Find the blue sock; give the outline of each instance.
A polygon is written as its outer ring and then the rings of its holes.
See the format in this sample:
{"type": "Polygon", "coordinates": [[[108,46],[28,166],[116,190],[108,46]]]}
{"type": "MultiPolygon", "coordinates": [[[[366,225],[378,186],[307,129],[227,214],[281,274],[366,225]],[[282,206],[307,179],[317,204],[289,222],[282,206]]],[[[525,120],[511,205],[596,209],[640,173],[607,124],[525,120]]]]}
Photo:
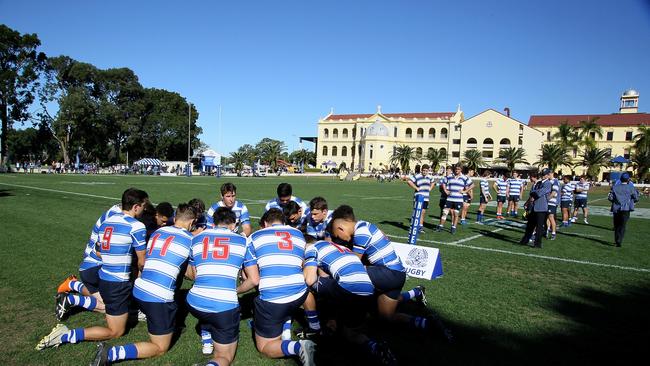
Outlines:
{"type": "Polygon", "coordinates": [[[306,316],[308,321],[309,328],[313,330],[318,331],[321,329],[317,311],[310,311],[308,310],[304,312],[306,316]]]}
{"type": "Polygon", "coordinates": [[[201,330],[201,334],[202,344],[208,344],[212,343],[211,333],[210,332],[205,330],[201,330]]]}
{"type": "Polygon", "coordinates": [[[301,347],[300,343],[296,341],[291,341],[286,340],[282,341],[281,346],[282,351],[285,356],[291,356],[299,354],[301,347]]]}
{"type": "Polygon", "coordinates": [[[69,343],[74,344],[83,341],[85,337],[85,333],[84,328],[79,328],[71,330],[69,332],[61,336],[61,342],[62,344],[69,343]]]}
{"type": "Polygon", "coordinates": [[[69,287],[74,291],[81,293],[83,289],[84,288],[85,288],[84,284],[80,281],[72,281],[69,283],[69,287]]]}
{"type": "Polygon", "coordinates": [[[90,311],[92,311],[96,308],[97,302],[97,301],[94,297],[90,296],[82,296],[70,294],[67,295],[68,299],[73,305],[82,307],[90,311]]]}
{"type": "Polygon", "coordinates": [[[402,292],[401,295],[403,300],[406,301],[407,301],[416,297],[421,296],[421,289],[417,287],[416,287],[411,290],[406,292],[402,292]]]}
{"type": "Polygon", "coordinates": [[[219,366],[217,362],[215,361],[211,361],[209,362],[204,366],[219,366]]]}
{"type": "Polygon", "coordinates": [[[412,318],[413,324],[417,329],[426,329],[426,318],[422,317],[418,317],[416,316],[412,318]]]}
{"type": "Polygon", "coordinates": [[[291,340],[291,334],[292,324],[292,320],[287,320],[283,325],[283,330],[281,335],[281,339],[284,340],[291,340]]]}
{"type": "Polygon", "coordinates": [[[367,343],[366,342],[366,346],[371,353],[374,354],[376,349],[377,343],[377,342],[370,339],[369,339],[367,343]]]}
{"type": "Polygon", "coordinates": [[[133,344],[127,344],[123,346],[115,346],[110,348],[108,352],[108,361],[112,363],[117,361],[124,360],[137,359],[137,347],[133,344]]]}

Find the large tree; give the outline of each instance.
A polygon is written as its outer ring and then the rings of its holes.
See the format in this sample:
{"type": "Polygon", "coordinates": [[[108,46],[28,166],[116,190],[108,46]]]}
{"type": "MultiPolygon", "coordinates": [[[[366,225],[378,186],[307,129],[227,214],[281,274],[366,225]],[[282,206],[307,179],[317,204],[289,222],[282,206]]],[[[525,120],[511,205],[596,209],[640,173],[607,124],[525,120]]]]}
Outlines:
{"type": "Polygon", "coordinates": [[[559,166],[570,166],[572,161],[572,160],[566,148],[559,144],[546,144],[542,146],[541,154],[538,156],[539,160],[534,164],[540,167],[546,166],[554,172],[559,166]]]}
{"type": "Polygon", "coordinates": [[[601,138],[603,137],[603,131],[601,126],[597,123],[598,117],[580,121],[578,129],[578,135],[581,140],[581,142],[584,146],[594,148],[596,145],[596,137],[601,138]]]}
{"type": "Polygon", "coordinates": [[[610,166],[611,153],[609,149],[602,149],[594,147],[586,147],[582,154],[582,165],[587,168],[587,174],[590,178],[594,179],[598,179],[598,173],[603,166],[610,166]]]}
{"type": "Polygon", "coordinates": [[[637,175],[640,181],[644,182],[648,174],[650,167],[650,150],[641,149],[643,150],[638,150],[633,153],[631,159],[632,162],[635,166],[637,171],[637,175]]]}
{"type": "Polygon", "coordinates": [[[646,125],[640,125],[638,128],[638,133],[634,137],[634,146],[636,151],[650,151],[650,127],[646,125]]]}
{"type": "Polygon", "coordinates": [[[256,149],[262,161],[267,162],[270,166],[273,171],[277,171],[277,160],[281,158],[284,151],[286,151],[286,144],[282,141],[276,140],[268,138],[264,138],[256,145],[256,149]]]}
{"type": "Polygon", "coordinates": [[[560,145],[565,148],[570,149],[576,147],[578,139],[578,134],[575,128],[569,125],[567,121],[563,121],[558,127],[558,131],[553,134],[553,139],[558,141],[560,145]]]}
{"type": "Polygon", "coordinates": [[[420,161],[416,154],[416,150],[412,147],[407,145],[400,145],[395,148],[395,152],[391,155],[390,162],[391,164],[395,164],[400,166],[402,174],[407,174],[410,170],[410,164],[411,160],[420,161]]]}
{"type": "Polygon", "coordinates": [[[446,150],[442,149],[432,149],[427,152],[426,158],[429,162],[431,167],[432,172],[437,172],[437,171],[439,167],[443,162],[447,160],[447,155],[446,150]]]}
{"type": "Polygon", "coordinates": [[[480,168],[487,165],[482,155],[481,151],[474,149],[469,149],[464,152],[463,164],[469,169],[476,171],[480,168]]]}
{"type": "Polygon", "coordinates": [[[46,58],[45,54],[36,50],[41,44],[36,34],[22,34],[0,23],[0,118],[1,122],[0,139],[0,152],[3,167],[6,163],[7,143],[7,136],[9,128],[14,122],[23,122],[28,120],[30,115],[27,109],[34,101],[35,91],[38,85],[39,76],[46,58]]]}
{"type": "Polygon", "coordinates": [[[506,148],[501,150],[499,154],[500,160],[504,162],[507,167],[509,172],[514,172],[516,164],[528,164],[528,162],[525,158],[526,153],[524,149],[519,147],[515,148],[516,147],[506,148]]]}

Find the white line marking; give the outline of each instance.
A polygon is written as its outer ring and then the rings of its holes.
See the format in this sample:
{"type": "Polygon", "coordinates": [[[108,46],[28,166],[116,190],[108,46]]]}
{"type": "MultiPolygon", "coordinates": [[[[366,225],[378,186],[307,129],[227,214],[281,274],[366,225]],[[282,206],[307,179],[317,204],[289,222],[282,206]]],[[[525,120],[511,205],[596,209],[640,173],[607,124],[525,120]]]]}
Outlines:
{"type": "Polygon", "coordinates": [[[29,186],[13,184],[11,184],[0,182],[0,184],[9,186],[39,190],[58,193],[62,193],[76,195],[91,197],[96,198],[101,198],[113,200],[121,200],[121,198],[110,197],[98,195],[89,194],[76,192],[72,192],[45,188],[29,186]]]}

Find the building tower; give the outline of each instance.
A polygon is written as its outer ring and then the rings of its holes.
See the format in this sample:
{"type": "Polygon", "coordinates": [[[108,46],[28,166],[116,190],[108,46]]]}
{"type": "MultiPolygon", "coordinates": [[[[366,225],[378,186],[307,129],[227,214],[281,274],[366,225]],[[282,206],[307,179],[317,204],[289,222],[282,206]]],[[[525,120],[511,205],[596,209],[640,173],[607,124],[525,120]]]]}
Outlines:
{"type": "Polygon", "coordinates": [[[629,89],[624,92],[620,99],[621,101],[619,111],[619,113],[638,113],[638,105],[639,93],[633,89],[629,89]]]}

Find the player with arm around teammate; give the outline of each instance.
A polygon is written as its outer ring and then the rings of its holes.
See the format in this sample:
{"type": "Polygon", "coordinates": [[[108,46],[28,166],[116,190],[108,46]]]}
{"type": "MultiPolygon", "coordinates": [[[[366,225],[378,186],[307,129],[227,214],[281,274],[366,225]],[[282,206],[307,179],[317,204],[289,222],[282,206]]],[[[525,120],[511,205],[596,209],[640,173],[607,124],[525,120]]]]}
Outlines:
{"type": "Polygon", "coordinates": [[[244,293],[259,285],[259,294],[254,301],[254,328],[257,350],[269,358],[277,358],[289,356],[299,357],[303,365],[314,365],[315,344],[309,340],[291,341],[281,339],[284,323],[291,319],[292,313],[304,303],[308,292],[304,279],[303,268],[305,249],[304,235],[298,230],[285,224],[281,209],[271,208],[265,214],[264,228],[255,232],[249,237],[243,266],[247,277],[237,288],[237,293],[244,293]]]}
{"type": "Polygon", "coordinates": [[[133,296],[146,317],[149,336],[149,341],[126,344],[121,346],[115,346],[108,349],[101,343],[98,348],[93,365],[104,365],[124,360],[156,357],[165,354],[169,348],[175,329],[175,323],[177,308],[177,304],[174,300],[174,293],[176,289],[176,280],[181,270],[188,259],[192,242],[192,236],[189,230],[196,219],[197,213],[189,204],[183,203],[178,205],[175,213],[173,225],[161,227],[153,233],[149,241],[146,253],[146,259],[140,277],[136,279],[133,291],[133,296]]]}

